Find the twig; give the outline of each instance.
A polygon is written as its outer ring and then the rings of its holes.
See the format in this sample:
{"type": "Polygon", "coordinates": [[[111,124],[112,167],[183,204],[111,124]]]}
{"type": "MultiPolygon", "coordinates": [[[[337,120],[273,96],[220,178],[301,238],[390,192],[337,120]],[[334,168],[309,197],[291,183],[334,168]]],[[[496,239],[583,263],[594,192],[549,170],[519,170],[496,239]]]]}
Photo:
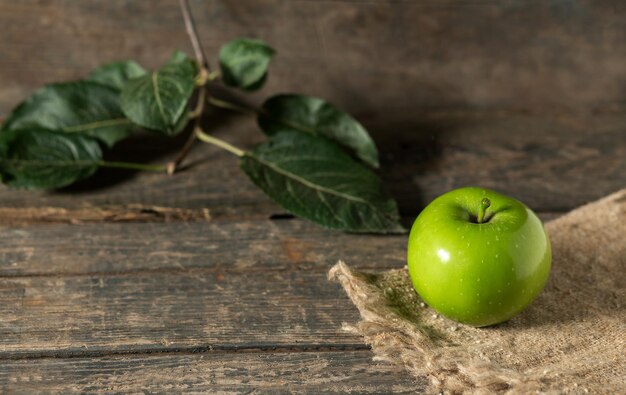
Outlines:
{"type": "Polygon", "coordinates": [[[177,155],[175,159],[171,161],[166,165],[167,169],[167,174],[170,175],[174,174],[177,168],[185,158],[191,149],[196,139],[196,135],[195,130],[200,126],[201,118],[204,109],[204,105],[206,94],[206,89],[203,85],[199,90],[196,106],[192,112],[194,119],[194,129],[177,155]]]}
{"type": "Polygon", "coordinates": [[[191,134],[183,146],[181,150],[174,159],[167,164],[167,174],[173,174],[188,154],[196,139],[196,135],[195,130],[199,129],[205,105],[206,91],[206,85],[209,79],[210,69],[208,62],[203,50],[192,16],[188,0],[180,0],[180,4],[185,24],[186,30],[192,44],[197,62],[200,68],[199,73],[200,77],[198,95],[196,106],[193,111],[194,121],[194,128],[191,134]]]}
{"type": "Polygon", "coordinates": [[[210,71],[207,59],[204,53],[191,12],[188,0],[180,0],[180,4],[185,24],[186,30],[192,44],[196,58],[201,67],[209,71],[210,71]]]}

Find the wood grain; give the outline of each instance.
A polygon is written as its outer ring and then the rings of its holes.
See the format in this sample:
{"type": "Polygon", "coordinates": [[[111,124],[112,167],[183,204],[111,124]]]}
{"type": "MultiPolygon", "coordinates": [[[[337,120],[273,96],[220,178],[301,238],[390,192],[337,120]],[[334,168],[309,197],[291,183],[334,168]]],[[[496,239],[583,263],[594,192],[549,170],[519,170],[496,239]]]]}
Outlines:
{"type": "Polygon", "coordinates": [[[49,225],[0,228],[0,277],[10,277],[99,275],[167,271],[190,271],[202,269],[214,274],[226,272],[243,275],[268,271],[298,270],[324,272],[339,259],[357,263],[362,267],[379,268],[402,267],[405,263],[406,236],[392,236],[352,235],[336,231],[328,231],[308,222],[295,220],[271,221],[169,223],[165,225],[157,223],[89,224],[79,225],[49,225]]]}
{"type": "MultiPolygon", "coordinates": [[[[622,65],[626,59],[626,8],[620,0],[545,1],[447,0],[390,1],[256,0],[195,0],[192,6],[206,51],[214,64],[219,47],[228,40],[240,36],[251,36],[264,39],[273,45],[279,54],[273,66],[266,92],[299,90],[331,99],[352,112],[399,108],[413,112],[415,108],[496,109],[539,112],[570,111],[624,111],[626,70],[622,65]]],[[[0,24],[3,28],[0,55],[0,114],[9,110],[15,103],[44,82],[79,78],[101,63],[122,58],[136,58],[148,67],[156,67],[177,47],[191,52],[176,1],[70,1],[5,0],[0,3],[0,24]]]]}
{"type": "Polygon", "coordinates": [[[358,313],[338,285],[327,282],[326,273],[296,270],[262,271],[241,274],[195,269],[176,272],[150,272],[101,276],[68,276],[0,278],[0,296],[3,302],[0,306],[0,358],[66,357],[118,353],[172,352],[179,350],[205,350],[270,349],[277,346],[297,350],[320,347],[345,348],[365,348],[360,337],[341,331],[343,321],[356,322],[358,313]]]}
{"type": "Polygon", "coordinates": [[[119,356],[100,358],[47,359],[12,361],[3,361],[0,365],[0,391],[19,394],[29,394],[34,392],[121,393],[152,392],[202,393],[373,393],[415,394],[424,390],[427,382],[413,380],[407,373],[391,365],[371,362],[372,354],[368,351],[350,351],[346,352],[268,353],[237,353],[233,354],[211,353],[188,355],[157,355],[119,356]]]}

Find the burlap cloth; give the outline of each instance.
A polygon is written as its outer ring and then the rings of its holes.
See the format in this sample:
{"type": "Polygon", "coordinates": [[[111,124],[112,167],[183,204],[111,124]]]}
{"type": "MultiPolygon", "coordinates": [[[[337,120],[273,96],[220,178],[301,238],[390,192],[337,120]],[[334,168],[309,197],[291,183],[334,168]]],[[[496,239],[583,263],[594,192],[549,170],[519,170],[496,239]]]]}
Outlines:
{"type": "Polygon", "coordinates": [[[626,188],[601,200],[584,206],[546,224],[552,245],[553,265],[549,281],[539,298],[526,310],[508,322],[492,327],[479,329],[459,324],[437,315],[435,311],[423,304],[411,285],[406,268],[370,274],[361,273],[340,262],[330,270],[329,278],[338,280],[360,312],[362,320],[354,325],[344,324],[344,329],[361,334],[375,352],[375,359],[388,361],[403,366],[415,377],[429,377],[428,393],[536,393],[599,393],[626,394],[626,310],[625,306],[626,246],[626,188]]]}

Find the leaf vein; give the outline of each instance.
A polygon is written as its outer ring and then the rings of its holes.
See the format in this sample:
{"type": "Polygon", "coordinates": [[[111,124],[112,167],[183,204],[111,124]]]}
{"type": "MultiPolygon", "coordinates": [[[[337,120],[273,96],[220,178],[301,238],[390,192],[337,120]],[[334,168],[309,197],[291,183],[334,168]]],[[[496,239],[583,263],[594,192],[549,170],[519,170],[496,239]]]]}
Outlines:
{"type": "Polygon", "coordinates": [[[78,125],[70,126],[63,128],[63,131],[69,133],[74,133],[86,131],[91,129],[95,129],[114,126],[124,125],[132,123],[128,119],[124,118],[116,118],[114,119],[104,120],[87,123],[78,125]]]}
{"type": "Polygon", "coordinates": [[[160,94],[158,86],[158,73],[153,71],[152,75],[152,79],[153,91],[158,108],[160,114],[162,118],[164,124],[168,124],[164,109],[163,104],[161,100],[160,94]]]}
{"type": "Polygon", "coordinates": [[[372,206],[370,202],[355,196],[333,190],[309,181],[297,175],[287,171],[279,167],[274,164],[259,157],[255,156],[251,156],[249,157],[264,165],[268,167],[274,171],[284,176],[292,179],[312,189],[321,191],[322,192],[340,197],[344,199],[372,206]]]}

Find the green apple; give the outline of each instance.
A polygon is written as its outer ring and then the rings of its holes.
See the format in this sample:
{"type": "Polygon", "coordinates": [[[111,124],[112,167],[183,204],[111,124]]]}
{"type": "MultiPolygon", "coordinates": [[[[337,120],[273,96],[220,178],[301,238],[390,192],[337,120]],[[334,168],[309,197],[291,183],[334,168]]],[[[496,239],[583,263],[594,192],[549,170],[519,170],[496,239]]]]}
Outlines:
{"type": "Polygon", "coordinates": [[[408,245],[408,266],[411,279],[416,290],[426,303],[443,315],[456,321],[478,327],[491,325],[505,321],[522,311],[538,296],[547,281],[551,265],[551,251],[549,239],[542,223],[533,211],[517,200],[487,189],[472,187],[467,187],[451,191],[435,199],[421,213],[412,225],[408,245]]]}

